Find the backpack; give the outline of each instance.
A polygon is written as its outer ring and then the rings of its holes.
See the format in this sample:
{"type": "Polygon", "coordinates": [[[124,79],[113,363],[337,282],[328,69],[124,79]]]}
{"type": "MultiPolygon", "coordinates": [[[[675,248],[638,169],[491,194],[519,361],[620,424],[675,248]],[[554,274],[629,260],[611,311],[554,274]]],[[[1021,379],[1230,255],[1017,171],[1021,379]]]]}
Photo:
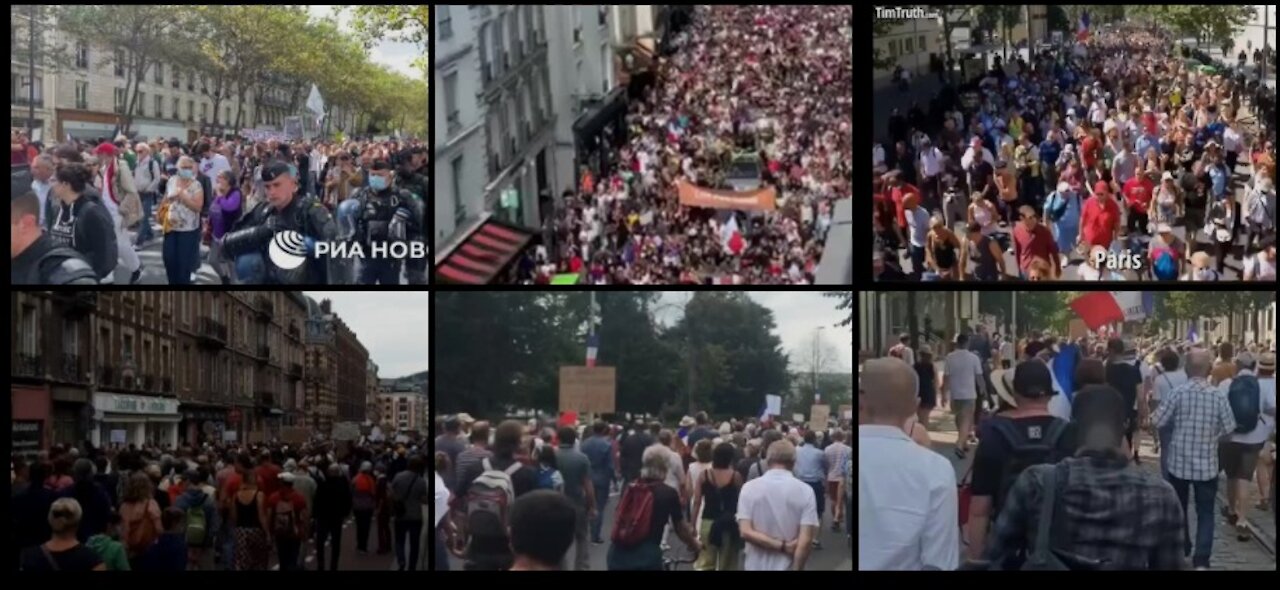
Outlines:
{"type": "MultiPolygon", "coordinates": [[[[1039,510],[1038,525],[1034,542],[1027,550],[1024,560],[1019,569],[1023,571],[1092,571],[1101,569],[1104,561],[1090,557],[1070,553],[1054,547],[1055,542],[1069,536],[1062,532],[1061,522],[1055,519],[1058,498],[1065,487],[1069,472],[1069,466],[1063,462],[1046,471],[1042,480],[1043,488],[1039,510]]],[[[992,569],[1002,569],[1003,558],[994,562],[992,569]]]]}
{"type": "Polygon", "coordinates": [[[285,539],[295,539],[299,537],[298,524],[298,519],[295,506],[290,497],[282,496],[273,507],[272,514],[272,532],[275,537],[285,539]]]}
{"type": "Polygon", "coordinates": [[[506,534],[509,507],[514,501],[514,487],[511,476],[523,466],[517,461],[504,470],[494,470],[489,459],[485,458],[483,462],[484,471],[471,485],[467,493],[466,508],[468,531],[473,534],[478,530],[495,534],[506,534]]]}
{"type": "Polygon", "coordinates": [[[208,524],[204,509],[208,496],[204,496],[205,499],[201,501],[199,505],[189,506],[186,511],[186,541],[189,547],[204,547],[207,538],[208,524]]]}
{"type": "Polygon", "coordinates": [[[555,491],[558,487],[556,482],[557,470],[549,467],[544,466],[539,468],[536,488],[555,491]]]}
{"type": "Polygon", "coordinates": [[[1052,222],[1060,221],[1066,213],[1068,205],[1067,199],[1060,193],[1056,191],[1050,194],[1049,201],[1050,205],[1046,208],[1045,213],[1048,220],[1052,222]]]}
{"type": "Polygon", "coordinates": [[[155,543],[159,536],[159,532],[145,507],[150,507],[151,500],[146,504],[141,517],[130,521],[129,533],[125,541],[126,548],[130,557],[136,557],[142,555],[155,543]]]}
{"type": "Polygon", "coordinates": [[[654,487],[663,483],[646,483],[637,481],[627,487],[618,506],[611,540],[613,544],[624,547],[632,547],[644,541],[650,532],[655,501],[654,487]]]}
{"type": "Polygon", "coordinates": [[[1167,248],[1158,248],[1155,252],[1153,258],[1152,271],[1155,277],[1160,280],[1176,280],[1178,275],[1178,266],[1176,258],[1171,250],[1167,248]]]}
{"type": "Polygon", "coordinates": [[[993,500],[993,522],[1018,477],[1027,468],[1035,464],[1055,463],[1061,459],[1057,451],[1059,440],[1069,425],[1068,421],[1054,418],[1044,432],[1044,436],[1038,440],[1029,440],[1012,419],[998,417],[987,420],[995,433],[1004,438],[1011,450],[1010,459],[1002,465],[997,493],[993,500]]]}
{"type": "Polygon", "coordinates": [[[1246,434],[1251,432],[1257,427],[1260,413],[1260,389],[1258,379],[1253,375],[1238,375],[1232,379],[1227,394],[1228,400],[1237,425],[1233,433],[1240,434],[1246,434]]]}

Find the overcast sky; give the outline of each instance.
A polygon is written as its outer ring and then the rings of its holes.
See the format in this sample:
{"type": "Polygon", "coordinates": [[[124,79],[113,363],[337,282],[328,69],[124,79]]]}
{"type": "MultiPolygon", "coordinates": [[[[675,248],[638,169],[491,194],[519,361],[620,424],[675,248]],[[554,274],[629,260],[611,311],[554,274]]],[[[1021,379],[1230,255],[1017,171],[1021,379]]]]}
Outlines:
{"type": "MultiPolygon", "coordinates": [[[[412,43],[386,41],[384,40],[370,48],[370,61],[387,66],[396,71],[416,80],[424,79],[426,73],[420,69],[411,67],[412,62],[426,50],[412,43]]],[[[334,17],[334,9],[337,5],[309,5],[308,12],[317,18],[334,17]]],[[[337,15],[340,30],[351,32],[350,22],[351,18],[351,11],[345,9],[337,15]]]]}
{"type": "MultiPolygon", "coordinates": [[[[853,364],[852,339],[851,327],[840,328],[834,325],[848,317],[836,309],[838,300],[826,297],[816,292],[803,292],[749,291],[748,295],[757,302],[773,311],[777,325],[777,332],[786,351],[794,361],[801,356],[799,350],[813,340],[816,327],[821,327],[820,336],[837,354],[834,370],[851,372],[853,364]]],[[[662,292],[662,301],[681,305],[692,296],[687,292],[662,292]]],[[[682,313],[669,308],[658,315],[662,322],[670,322],[678,319],[682,313]]],[[[793,364],[793,370],[799,368],[793,364]]]]}
{"type": "Polygon", "coordinates": [[[319,302],[326,298],[332,300],[332,309],[352,330],[369,352],[371,358],[379,367],[379,378],[398,378],[429,369],[429,351],[428,347],[430,294],[426,292],[326,292],[304,291],[304,294],[319,302]]]}

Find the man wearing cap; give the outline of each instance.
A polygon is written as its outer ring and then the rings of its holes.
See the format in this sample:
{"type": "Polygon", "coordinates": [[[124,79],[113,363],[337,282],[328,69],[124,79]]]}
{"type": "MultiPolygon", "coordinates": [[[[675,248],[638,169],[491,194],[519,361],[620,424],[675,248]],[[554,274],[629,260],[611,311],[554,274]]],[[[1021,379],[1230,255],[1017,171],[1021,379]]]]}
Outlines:
{"type": "Polygon", "coordinates": [[[267,506],[268,521],[266,525],[270,538],[274,541],[278,554],[280,571],[301,570],[300,553],[302,541],[308,537],[307,527],[309,523],[309,509],[304,498],[292,487],[296,478],[294,474],[289,472],[283,472],[278,475],[278,490],[267,497],[267,506]]]}
{"type": "Polygon", "coordinates": [[[392,244],[403,244],[408,246],[410,242],[422,242],[425,213],[420,200],[415,198],[408,190],[394,185],[396,176],[391,164],[385,160],[376,160],[368,173],[368,186],[360,189],[338,207],[338,217],[342,240],[350,240],[360,245],[365,255],[360,264],[359,283],[366,285],[398,285],[400,280],[401,259],[389,257],[392,244]],[[375,249],[388,248],[387,254],[375,257],[375,249]]]}
{"type": "Polygon", "coordinates": [[[1041,463],[1051,463],[1074,454],[1077,444],[1076,437],[1068,421],[1053,416],[1048,409],[1050,398],[1054,395],[1053,380],[1049,367],[1044,361],[1034,358],[1019,363],[1014,370],[993,373],[993,384],[999,397],[1011,409],[991,418],[985,423],[973,464],[973,496],[970,504],[969,541],[969,556],[971,560],[979,560],[987,548],[988,525],[996,520],[1011,482],[1007,475],[1016,479],[1018,473],[1007,474],[1007,467],[1012,464],[1022,468],[1041,463]],[[1028,447],[1037,449],[1020,453],[1015,449],[1028,447]]]}
{"type": "Polygon", "coordinates": [[[237,275],[250,284],[348,284],[350,275],[350,260],[336,256],[315,257],[316,242],[335,242],[338,237],[337,225],[328,210],[316,198],[298,195],[298,182],[287,162],[276,160],[264,166],[261,174],[267,198],[239,220],[233,230],[224,236],[223,249],[225,255],[237,261],[237,275]],[[270,249],[287,260],[274,261],[268,250],[276,236],[282,232],[293,232],[300,235],[305,244],[304,260],[292,269],[281,266],[296,261],[298,252],[285,252],[283,247],[270,249]]]}
{"type": "Polygon", "coordinates": [[[1081,232],[1081,243],[1090,246],[1098,245],[1109,249],[1117,236],[1120,220],[1120,209],[1118,204],[1111,194],[1111,190],[1106,182],[1100,180],[1095,183],[1094,195],[1086,200],[1082,213],[1081,232]]]}
{"type": "Polygon", "coordinates": [[[1127,219],[1127,233],[1132,236],[1145,234],[1148,230],[1148,222],[1149,208],[1154,192],[1155,185],[1154,181],[1159,172],[1154,169],[1149,169],[1141,173],[1135,174],[1122,183],[1122,192],[1128,212],[1127,219]]]}
{"type": "Polygon", "coordinates": [[[1185,261],[1189,253],[1189,247],[1184,241],[1177,237],[1169,223],[1161,222],[1156,225],[1156,234],[1149,243],[1149,263],[1146,267],[1150,269],[1153,278],[1157,280],[1177,280],[1182,274],[1185,261]]]}
{"type": "Polygon", "coordinates": [[[1252,353],[1243,351],[1235,356],[1234,363],[1238,372],[1232,377],[1223,380],[1216,385],[1224,397],[1228,397],[1233,381],[1240,380],[1256,382],[1259,395],[1259,408],[1261,412],[1253,429],[1243,434],[1234,432],[1220,443],[1220,459],[1227,478],[1227,501],[1228,519],[1237,529],[1238,541],[1249,541],[1251,535],[1244,521],[1248,513],[1248,485],[1252,482],[1259,457],[1275,427],[1276,401],[1274,373],[1274,355],[1270,359],[1269,379],[1254,373],[1255,368],[1261,369],[1261,365],[1252,353]]]}

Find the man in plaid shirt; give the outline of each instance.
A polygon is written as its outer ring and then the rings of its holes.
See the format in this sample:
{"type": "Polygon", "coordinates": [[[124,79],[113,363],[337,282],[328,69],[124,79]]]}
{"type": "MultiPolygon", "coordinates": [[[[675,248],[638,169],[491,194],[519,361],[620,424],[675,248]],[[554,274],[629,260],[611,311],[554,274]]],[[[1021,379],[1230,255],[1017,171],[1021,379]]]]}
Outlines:
{"type": "MultiPolygon", "coordinates": [[[[1235,430],[1236,422],[1226,396],[1209,384],[1208,379],[1212,365],[1212,357],[1209,351],[1197,348],[1188,354],[1186,364],[1188,382],[1174,389],[1155,411],[1152,420],[1158,428],[1173,422],[1173,435],[1169,449],[1168,465],[1169,479],[1186,511],[1189,488],[1194,488],[1197,519],[1197,534],[1193,563],[1196,569],[1209,569],[1215,527],[1214,516],[1219,468],[1218,450],[1220,437],[1235,430]]],[[[1189,531],[1185,533],[1189,551],[1189,531]]]]}
{"type": "MultiPolygon", "coordinates": [[[[1081,434],[1081,447],[1076,456],[1064,459],[1065,481],[1059,480],[1051,533],[1055,554],[1071,569],[1113,570],[1182,570],[1185,511],[1169,483],[1131,463],[1124,436],[1127,413],[1120,393],[1106,385],[1090,385],[1074,395],[1073,418],[1081,434]]],[[[1057,466],[1049,464],[1031,466],[1018,477],[997,520],[986,559],[997,569],[1018,569],[1034,547],[1044,490],[1044,475],[1057,466]]]]}

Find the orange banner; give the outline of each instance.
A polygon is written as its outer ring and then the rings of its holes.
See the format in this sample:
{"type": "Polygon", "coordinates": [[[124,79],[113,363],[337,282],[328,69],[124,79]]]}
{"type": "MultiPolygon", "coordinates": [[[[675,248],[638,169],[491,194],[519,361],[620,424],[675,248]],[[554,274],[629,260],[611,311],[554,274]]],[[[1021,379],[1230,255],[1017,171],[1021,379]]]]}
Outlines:
{"type": "Polygon", "coordinates": [[[753,191],[733,191],[708,189],[692,185],[684,181],[678,181],[677,186],[679,193],[680,202],[683,206],[744,211],[774,211],[776,207],[776,190],[770,187],[753,191]]]}

